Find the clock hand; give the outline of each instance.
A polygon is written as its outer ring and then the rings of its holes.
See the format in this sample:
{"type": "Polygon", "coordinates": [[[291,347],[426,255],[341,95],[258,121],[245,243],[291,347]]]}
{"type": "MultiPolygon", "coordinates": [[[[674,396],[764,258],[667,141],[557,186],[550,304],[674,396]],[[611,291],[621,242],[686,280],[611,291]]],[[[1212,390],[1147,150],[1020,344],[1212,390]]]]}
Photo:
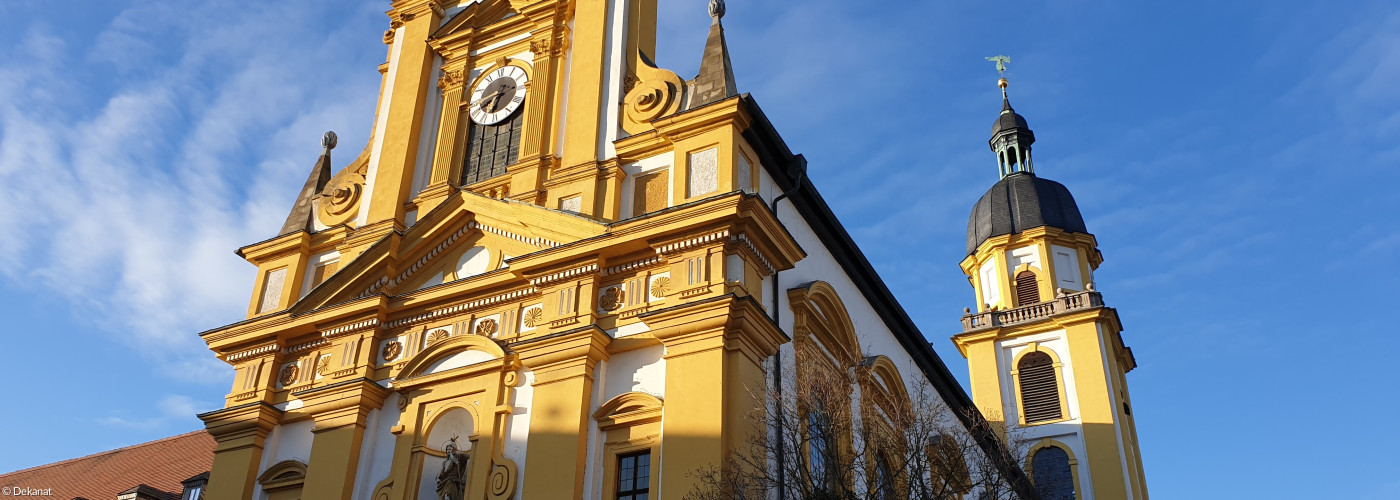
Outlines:
{"type": "Polygon", "coordinates": [[[468,108],[474,107],[481,103],[498,95],[502,92],[503,89],[484,96],[483,97],[472,102],[467,105],[468,108]]]}

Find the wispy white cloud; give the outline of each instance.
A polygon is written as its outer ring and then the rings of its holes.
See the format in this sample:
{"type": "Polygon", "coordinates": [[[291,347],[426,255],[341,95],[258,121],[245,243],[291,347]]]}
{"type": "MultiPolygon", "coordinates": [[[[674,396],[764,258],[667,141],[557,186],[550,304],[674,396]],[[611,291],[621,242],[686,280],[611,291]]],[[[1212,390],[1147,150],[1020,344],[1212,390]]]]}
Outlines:
{"type": "Polygon", "coordinates": [[[114,415],[98,418],[96,421],[99,425],[144,431],[159,430],[171,425],[179,423],[188,423],[194,420],[194,415],[201,410],[209,409],[209,404],[195,401],[187,396],[179,395],[167,395],[145,409],[150,411],[143,415],[136,416],[130,415],[130,410],[121,411],[121,416],[114,415]]]}
{"type": "MultiPolygon", "coordinates": [[[[16,236],[0,239],[0,273],[9,288],[65,297],[82,319],[182,379],[224,381],[226,368],[209,356],[194,332],[238,320],[249,298],[252,268],[231,253],[236,247],[271,236],[290,203],[296,186],[314,160],[321,131],[335,128],[350,145],[367,137],[378,78],[375,45],[381,16],[364,1],[354,22],[316,31],[298,29],[339,5],[314,4],[294,6],[263,4],[180,6],[142,2],[117,15],[89,46],[77,46],[36,25],[0,63],[0,233],[16,236]],[[344,44],[360,45],[363,58],[345,59],[342,55],[344,44]],[[292,43],[301,50],[283,50],[292,43]]],[[[162,405],[175,409],[177,401],[169,398],[162,405]]]]}

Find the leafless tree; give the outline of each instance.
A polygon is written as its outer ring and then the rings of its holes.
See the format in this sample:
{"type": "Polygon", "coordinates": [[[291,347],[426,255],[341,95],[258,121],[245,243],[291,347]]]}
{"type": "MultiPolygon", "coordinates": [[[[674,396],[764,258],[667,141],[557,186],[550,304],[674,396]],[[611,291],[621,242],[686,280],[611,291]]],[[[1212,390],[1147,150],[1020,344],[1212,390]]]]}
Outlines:
{"type": "Polygon", "coordinates": [[[936,500],[974,498],[982,500],[1021,498],[1011,484],[1024,480],[1024,475],[1008,478],[1003,474],[1005,460],[1023,464],[1024,449],[1001,447],[1003,467],[985,453],[975,435],[992,436],[998,431],[974,410],[962,420],[928,387],[920,384],[907,400],[878,405],[854,400],[852,386],[842,377],[811,377],[786,389],[781,396],[760,397],[749,417],[756,428],[767,432],[753,432],[738,449],[732,450],[725,463],[691,472],[699,484],[685,497],[690,500],[769,500],[867,500],[903,499],[936,500]],[[962,421],[975,422],[970,430],[962,421]]]}

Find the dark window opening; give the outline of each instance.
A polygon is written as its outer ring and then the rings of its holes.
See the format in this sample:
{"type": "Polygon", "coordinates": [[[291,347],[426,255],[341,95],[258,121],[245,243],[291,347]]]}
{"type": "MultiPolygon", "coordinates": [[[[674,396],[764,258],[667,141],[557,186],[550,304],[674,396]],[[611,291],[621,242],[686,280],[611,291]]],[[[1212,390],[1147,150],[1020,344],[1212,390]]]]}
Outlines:
{"type": "Polygon", "coordinates": [[[1040,302],[1040,298],[1037,277],[1032,271],[1022,271],[1016,275],[1015,280],[1017,302],[1019,306],[1024,306],[1034,304],[1040,302]]]}
{"type": "Polygon", "coordinates": [[[650,462],[650,450],[618,456],[618,478],[616,500],[647,500],[649,496],[650,462]]]}
{"type": "Polygon", "coordinates": [[[1072,500],[1076,499],[1073,481],[1072,472],[1067,453],[1058,447],[1050,446],[1037,451],[1032,459],[1031,469],[1033,482],[1036,490],[1042,500],[1072,500]]]}
{"type": "Polygon", "coordinates": [[[1061,419],[1063,415],[1061,411],[1058,383],[1052,357],[1043,352],[1034,352],[1026,355],[1017,364],[1024,419],[1027,424],[1061,419]]]}
{"type": "Polygon", "coordinates": [[[514,164],[518,160],[523,121],[523,109],[516,111],[511,117],[494,125],[483,125],[472,122],[469,131],[466,149],[466,157],[463,170],[462,185],[468,185],[506,174],[508,165],[514,164]]]}

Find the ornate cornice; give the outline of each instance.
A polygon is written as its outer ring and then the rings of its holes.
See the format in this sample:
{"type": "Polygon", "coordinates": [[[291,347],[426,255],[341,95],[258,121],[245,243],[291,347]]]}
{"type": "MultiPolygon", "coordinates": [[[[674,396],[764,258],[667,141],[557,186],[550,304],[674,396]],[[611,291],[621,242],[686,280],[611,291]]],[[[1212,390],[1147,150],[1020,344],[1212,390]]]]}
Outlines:
{"type": "Polygon", "coordinates": [[[373,328],[381,323],[378,318],[372,318],[370,319],[340,326],[326,330],[321,333],[322,338],[326,339],[354,332],[373,328]]]}
{"type": "Polygon", "coordinates": [[[666,262],[664,258],[660,255],[608,267],[602,273],[604,276],[626,272],[659,264],[666,262]]]}
{"type": "Polygon", "coordinates": [[[655,247],[656,254],[661,255],[679,252],[724,239],[730,235],[730,230],[726,228],[721,230],[679,241],[663,244],[655,247]]]}
{"type": "Polygon", "coordinates": [[[523,289],[504,293],[477,300],[468,301],[416,315],[388,322],[382,328],[390,329],[414,324],[453,314],[491,306],[517,299],[537,294],[539,290],[534,287],[528,287],[523,289]]]}
{"type": "Polygon", "coordinates": [[[595,272],[599,268],[595,262],[577,267],[536,277],[530,279],[531,284],[538,287],[554,283],[575,277],[595,272]]]}
{"type": "Polygon", "coordinates": [[[775,270],[774,266],[770,262],[745,234],[740,233],[733,236],[730,241],[735,243],[750,251],[753,255],[765,269],[769,275],[773,274],[775,270]]]}
{"type": "Polygon", "coordinates": [[[264,354],[275,352],[279,349],[279,344],[274,340],[273,342],[261,345],[233,353],[224,357],[225,361],[230,363],[253,357],[264,354]]]}

